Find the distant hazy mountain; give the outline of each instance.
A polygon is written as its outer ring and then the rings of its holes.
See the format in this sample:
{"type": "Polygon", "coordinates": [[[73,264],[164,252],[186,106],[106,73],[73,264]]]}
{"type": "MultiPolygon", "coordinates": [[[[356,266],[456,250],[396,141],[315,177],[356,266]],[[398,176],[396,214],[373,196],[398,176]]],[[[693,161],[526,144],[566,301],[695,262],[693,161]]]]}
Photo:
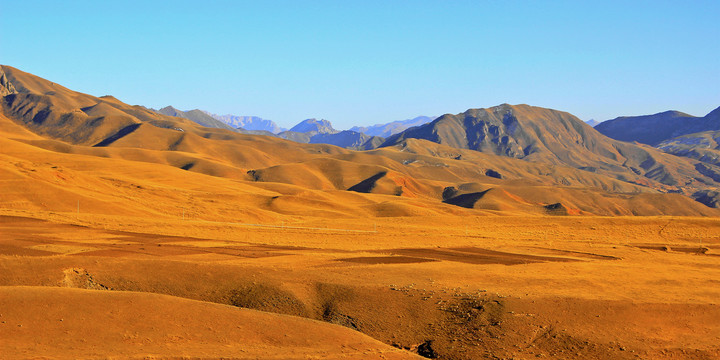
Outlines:
{"type": "Polygon", "coordinates": [[[312,118],[302,121],[287,131],[279,132],[278,137],[289,140],[302,143],[310,143],[310,139],[315,135],[320,133],[327,134],[333,134],[339,132],[333,128],[329,120],[319,120],[312,118]]]}
{"type": "Polygon", "coordinates": [[[318,120],[313,118],[304,120],[290,129],[291,132],[308,133],[310,132],[330,134],[339,132],[335,128],[334,130],[330,121],[322,119],[318,120]]]}
{"type": "Polygon", "coordinates": [[[676,111],[668,111],[651,115],[627,117],[621,117],[603,122],[595,127],[595,129],[607,136],[618,140],[627,141],[635,141],[655,146],[664,141],[680,136],[693,133],[714,130],[720,130],[720,120],[718,120],[720,111],[717,109],[704,117],[697,117],[676,111]]]}
{"type": "Polygon", "coordinates": [[[303,143],[310,143],[310,138],[317,133],[312,132],[312,133],[297,132],[293,131],[284,131],[276,135],[278,137],[296,142],[303,143]]]}
{"type": "Polygon", "coordinates": [[[384,138],[365,134],[350,130],[346,130],[338,133],[319,133],[314,135],[309,139],[309,143],[318,143],[329,144],[346,148],[358,150],[370,150],[376,148],[384,142],[384,138]]]}
{"type": "Polygon", "coordinates": [[[422,125],[431,121],[435,118],[426,116],[419,116],[414,118],[400,121],[394,121],[389,123],[381,124],[365,127],[354,126],[349,130],[363,133],[371,136],[388,137],[403,131],[411,127],[422,125]]]}
{"type": "Polygon", "coordinates": [[[289,140],[302,143],[329,144],[345,148],[359,150],[367,150],[377,148],[384,140],[384,138],[364,134],[359,132],[347,130],[340,132],[333,127],[329,120],[306,119],[295,126],[288,131],[281,132],[276,136],[289,140]]]}
{"type": "Polygon", "coordinates": [[[601,123],[600,122],[594,119],[591,119],[584,122],[593,127],[594,127],[601,123]]]}
{"type": "Polygon", "coordinates": [[[179,117],[188,119],[194,122],[206,127],[219,128],[237,131],[234,127],[228,125],[210,116],[203,111],[199,110],[182,111],[170,106],[168,106],[158,110],[152,109],[151,110],[164,115],[179,117]]]}
{"type": "Polygon", "coordinates": [[[205,112],[210,116],[233,127],[253,131],[267,131],[275,134],[287,130],[279,126],[271,120],[264,119],[256,116],[251,116],[223,115],[219,115],[205,112]]]}

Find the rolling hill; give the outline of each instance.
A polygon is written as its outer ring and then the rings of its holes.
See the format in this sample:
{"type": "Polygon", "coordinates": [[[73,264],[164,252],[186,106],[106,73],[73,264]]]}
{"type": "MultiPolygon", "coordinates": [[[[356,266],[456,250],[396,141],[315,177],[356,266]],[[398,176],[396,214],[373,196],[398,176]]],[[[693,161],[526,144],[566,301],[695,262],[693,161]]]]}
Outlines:
{"type": "MultiPolygon", "coordinates": [[[[3,169],[0,179],[14,185],[6,188],[0,204],[21,209],[73,211],[78,198],[87,212],[177,217],[183,208],[204,219],[257,221],[297,216],[340,217],[406,216],[480,213],[557,215],[552,209],[561,208],[572,214],[625,215],[716,215],[717,211],[680,194],[665,194],[661,192],[679,188],[652,179],[651,175],[626,172],[620,161],[630,162],[626,157],[601,167],[596,158],[577,160],[597,165],[595,172],[567,165],[538,143],[536,162],[443,145],[410,137],[374,150],[359,152],[323,144],[301,144],[269,136],[243,134],[223,129],[203,127],[186,119],[162,115],[137,106],[129,106],[112,97],[96,97],[76,92],[8,66],[1,66],[5,81],[0,123],[3,169]],[[473,201],[454,201],[450,199],[466,195],[473,201]]],[[[619,157],[621,151],[646,155],[645,170],[667,173],[682,180],[686,171],[703,178],[687,160],[664,154],[656,150],[618,145],[613,154],[619,157]],[[660,160],[675,159],[675,163],[652,163],[655,156],[660,160]]],[[[590,126],[579,123],[580,129],[592,133],[590,126]]],[[[530,110],[542,113],[552,110],[530,110]]],[[[571,115],[561,115],[572,121],[571,115]]]]}
{"type": "MultiPolygon", "coordinates": [[[[278,138],[205,127],[187,119],[159,114],[112,98],[82,94],[8,66],[0,67],[0,212],[0,353],[11,358],[309,358],[381,359],[518,357],[627,359],[629,354],[649,358],[682,358],[691,351],[700,358],[716,358],[720,351],[713,337],[718,327],[706,319],[717,315],[714,281],[718,246],[717,227],[719,211],[639,175],[629,181],[618,176],[613,160],[597,172],[566,165],[550,142],[537,148],[537,161],[466,149],[409,137],[380,148],[359,152],[325,144],[302,144],[278,138]]],[[[640,146],[664,166],[681,174],[689,160],[640,146]]],[[[712,205],[717,193],[708,185],[697,198],[712,205]]],[[[551,114],[550,110],[534,109],[532,113],[551,114]]]]}
{"type": "Polygon", "coordinates": [[[128,359],[167,358],[226,358],[305,359],[309,357],[332,357],[352,359],[423,359],[418,356],[389,346],[360,333],[341,326],[296,317],[162,295],[139,292],[99,291],[53,287],[25,286],[0,287],[0,305],[3,309],[3,320],[20,324],[9,330],[7,325],[0,328],[3,343],[0,348],[6,358],[26,358],[29,352],[33,357],[102,359],[107,357],[90,352],[87,348],[112,349],[112,356],[128,359]],[[15,330],[23,327],[27,329],[42,329],[41,335],[15,330]],[[80,337],[80,333],[93,336],[80,337]],[[362,353],[353,348],[365,349],[362,353]]]}

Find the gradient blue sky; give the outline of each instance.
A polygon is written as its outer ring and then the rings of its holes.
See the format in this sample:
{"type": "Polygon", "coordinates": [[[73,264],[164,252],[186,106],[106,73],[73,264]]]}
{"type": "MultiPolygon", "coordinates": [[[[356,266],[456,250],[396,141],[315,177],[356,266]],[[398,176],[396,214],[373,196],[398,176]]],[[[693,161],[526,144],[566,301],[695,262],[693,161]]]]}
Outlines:
{"type": "Polygon", "coordinates": [[[95,95],[112,94],[124,102],[158,108],[169,104],[184,110],[198,108],[221,114],[254,115],[274,120],[286,128],[308,117],[327,118],[340,130],[358,124],[374,124],[418,116],[461,112],[469,108],[522,103],[569,111],[584,120],[592,118],[603,120],[622,115],[648,114],[673,109],[701,116],[720,105],[720,1],[566,1],[112,1],[66,1],[0,0],[0,62],[60,83],[72,89],[95,95]]]}

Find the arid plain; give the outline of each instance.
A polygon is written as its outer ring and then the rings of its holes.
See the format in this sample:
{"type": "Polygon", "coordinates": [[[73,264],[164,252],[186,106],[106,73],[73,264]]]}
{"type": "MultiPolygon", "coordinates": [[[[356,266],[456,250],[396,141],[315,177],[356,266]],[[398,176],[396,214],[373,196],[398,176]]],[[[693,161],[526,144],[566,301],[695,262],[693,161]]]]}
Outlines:
{"type": "MultiPolygon", "coordinates": [[[[408,138],[398,145],[362,152],[200,127],[187,120],[160,115],[109,97],[95,98],[3,65],[3,112],[0,123],[0,358],[326,358],[371,359],[440,358],[445,359],[720,359],[720,213],[677,192],[659,192],[666,186],[645,174],[643,183],[619,180],[611,171],[595,173],[556,163],[530,162],[408,138]],[[488,168],[505,176],[486,176],[488,168]],[[446,197],[448,187],[460,195],[446,197]]],[[[637,145],[678,179],[690,167],[687,161],[637,145]]],[[[551,114],[533,107],[511,106],[516,114],[551,114]]]]}

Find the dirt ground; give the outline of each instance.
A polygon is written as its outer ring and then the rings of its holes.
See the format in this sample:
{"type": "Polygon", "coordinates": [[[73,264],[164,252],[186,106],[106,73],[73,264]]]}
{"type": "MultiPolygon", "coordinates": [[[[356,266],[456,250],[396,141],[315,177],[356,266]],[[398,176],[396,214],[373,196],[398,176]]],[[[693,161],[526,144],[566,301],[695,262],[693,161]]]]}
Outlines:
{"type": "Polygon", "coordinates": [[[502,216],[348,219],[295,218],[293,223],[252,226],[219,222],[14,211],[5,210],[0,217],[0,329],[0,358],[138,357],[259,358],[367,358],[512,359],[720,359],[720,220],[709,218],[648,217],[524,217],[502,216]],[[238,307],[263,311],[233,312],[238,307]]]}

